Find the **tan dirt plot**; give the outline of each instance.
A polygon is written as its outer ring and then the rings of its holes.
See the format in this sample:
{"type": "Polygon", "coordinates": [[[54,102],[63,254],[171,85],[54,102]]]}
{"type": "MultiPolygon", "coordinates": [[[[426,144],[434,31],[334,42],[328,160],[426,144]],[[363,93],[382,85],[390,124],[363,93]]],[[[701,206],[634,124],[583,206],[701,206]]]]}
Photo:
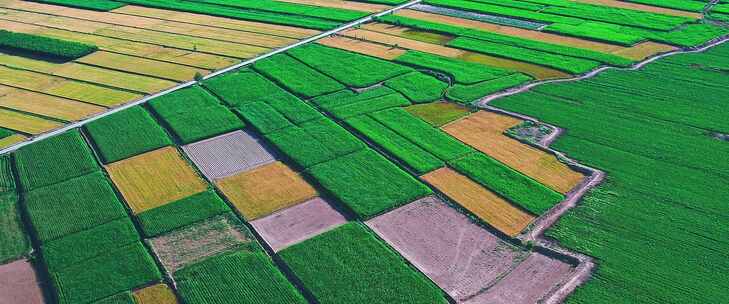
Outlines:
{"type": "Polygon", "coordinates": [[[275,162],[263,166],[218,180],[216,184],[235,207],[248,221],[254,220],[271,214],[276,211],[301,203],[318,195],[317,191],[298,174],[281,162],[275,162]]]}
{"type": "Polygon", "coordinates": [[[177,304],[178,302],[176,296],[170,287],[163,283],[158,284],[154,285],[135,291],[133,294],[137,304],[177,304]]]}
{"type": "Polygon", "coordinates": [[[303,241],[332,229],[347,222],[347,219],[329,203],[318,197],[297,205],[284,209],[262,218],[252,221],[251,224],[258,233],[275,252],[277,252],[287,247],[303,241]]]}
{"type": "Polygon", "coordinates": [[[422,178],[466,209],[490,225],[509,236],[516,236],[523,230],[534,220],[533,216],[512,205],[492,192],[484,188],[467,177],[460,174],[449,168],[442,168],[422,176],[422,178]]]}
{"type": "Polygon", "coordinates": [[[211,72],[208,70],[158,61],[120,54],[98,51],[83,57],[77,60],[78,62],[119,70],[182,82],[192,80],[196,74],[206,75],[211,72]]]}
{"type": "Polygon", "coordinates": [[[395,13],[397,15],[424,20],[477,29],[502,34],[552,43],[594,50],[604,52],[613,52],[621,49],[624,47],[598,42],[570,37],[530,30],[470,20],[405,9],[395,13]]]}
{"type": "Polygon", "coordinates": [[[97,22],[65,17],[44,15],[30,12],[18,11],[10,11],[3,15],[1,19],[23,22],[33,21],[28,23],[36,25],[54,28],[104,36],[114,38],[146,43],[162,45],[192,51],[197,51],[238,58],[250,58],[269,50],[269,48],[255,46],[176,34],[167,33],[125,26],[113,25],[97,22]]]}
{"type": "Polygon", "coordinates": [[[10,136],[0,139],[0,149],[5,149],[3,148],[9,147],[15,144],[26,140],[28,138],[24,136],[19,134],[15,134],[10,136]]]}
{"type": "Polygon", "coordinates": [[[110,13],[64,7],[21,1],[23,2],[15,2],[4,7],[42,13],[91,21],[102,21],[106,24],[112,24],[139,28],[176,34],[221,40],[236,43],[242,43],[259,46],[268,47],[279,47],[296,42],[295,39],[256,33],[247,32],[180,22],[163,20],[153,18],[110,13]]]}
{"type": "Polygon", "coordinates": [[[130,5],[111,11],[115,13],[148,17],[208,26],[213,25],[216,27],[242,31],[272,35],[297,39],[301,39],[316,35],[319,31],[308,29],[289,26],[270,24],[211,16],[207,15],[159,9],[130,5]]]}
{"type": "Polygon", "coordinates": [[[628,48],[623,49],[612,53],[621,56],[634,60],[641,61],[649,57],[664,53],[673,51],[678,49],[676,47],[664,44],[653,42],[647,41],[628,48]]]}
{"type": "Polygon", "coordinates": [[[571,169],[566,165],[558,160],[555,156],[504,135],[505,130],[520,124],[521,120],[504,115],[486,111],[479,111],[451,124],[446,125],[442,129],[449,134],[514,169],[563,194],[568,192],[581,183],[585,176],[571,169]]]}
{"type": "Polygon", "coordinates": [[[253,241],[244,224],[231,213],[216,216],[208,219],[173,231],[161,236],[147,240],[163,266],[171,274],[178,270],[203,259],[232,250],[237,250],[240,246],[253,241]]]}
{"type": "Polygon", "coordinates": [[[133,74],[72,62],[59,64],[41,60],[37,60],[23,57],[0,54],[0,64],[6,66],[18,69],[22,69],[91,83],[149,94],[160,91],[166,88],[174,86],[177,83],[166,80],[133,74]]]}
{"type": "Polygon", "coordinates": [[[62,123],[41,118],[34,116],[0,108],[0,127],[34,135],[46,132],[64,125],[62,123]]]}
{"type": "Polygon", "coordinates": [[[320,44],[345,50],[380,58],[388,60],[393,60],[406,52],[406,49],[395,48],[386,45],[374,43],[366,41],[358,40],[342,36],[337,36],[333,37],[329,37],[316,41],[320,44]]]}
{"type": "Polygon", "coordinates": [[[0,66],[0,84],[24,89],[61,97],[108,107],[128,102],[142,96],[142,95],[125,91],[117,90],[92,84],[79,82],[58,77],[29,71],[18,70],[0,66]]]}
{"type": "Polygon", "coordinates": [[[181,156],[175,147],[165,147],[160,149],[109,164],[106,168],[111,178],[135,214],[158,207],[203,191],[207,189],[207,185],[181,156]]]}
{"type": "Polygon", "coordinates": [[[38,93],[20,89],[14,91],[0,96],[0,106],[20,111],[27,112],[68,121],[75,121],[105,111],[107,108],[80,102],[38,93]]]}
{"type": "MultiPolygon", "coordinates": [[[[226,67],[234,64],[240,62],[240,60],[228,57],[197,52],[158,45],[100,36],[70,31],[61,29],[45,27],[0,19],[0,28],[12,29],[14,31],[41,35],[61,39],[71,40],[97,45],[101,50],[146,58],[169,63],[191,66],[210,70],[226,67]]],[[[0,9],[0,14],[2,14],[2,9],[0,9]]]]}
{"type": "Polygon", "coordinates": [[[467,304],[478,304],[482,303],[499,304],[522,304],[541,303],[542,300],[566,280],[570,276],[574,269],[572,265],[556,259],[535,252],[522,262],[508,275],[487,291],[462,303],[467,304]]]}
{"type": "Polygon", "coordinates": [[[614,7],[634,10],[650,12],[674,16],[680,16],[692,18],[697,19],[701,18],[702,15],[699,13],[690,12],[672,9],[653,6],[614,0],[572,0],[576,2],[591,4],[603,6],[614,7]]]}
{"type": "Polygon", "coordinates": [[[367,225],[389,244],[399,252],[447,293],[457,301],[461,301],[477,295],[510,271],[525,257],[526,253],[503,241],[487,230],[474,223],[466,216],[434,197],[426,197],[368,221],[367,225]]]}
{"type": "Polygon", "coordinates": [[[295,3],[300,4],[313,5],[323,7],[337,8],[344,9],[360,11],[374,13],[384,11],[392,7],[390,6],[377,4],[373,4],[357,2],[353,1],[331,0],[277,0],[283,2],[295,3]]]}
{"type": "Polygon", "coordinates": [[[25,260],[20,260],[0,266],[0,303],[5,303],[10,304],[14,303],[33,304],[43,304],[43,294],[34,270],[31,264],[25,260]]]}
{"type": "Polygon", "coordinates": [[[448,57],[456,57],[464,53],[463,51],[456,49],[410,39],[386,34],[378,32],[358,29],[353,29],[342,33],[346,36],[358,39],[363,39],[379,43],[395,46],[402,48],[421,51],[448,57]]]}

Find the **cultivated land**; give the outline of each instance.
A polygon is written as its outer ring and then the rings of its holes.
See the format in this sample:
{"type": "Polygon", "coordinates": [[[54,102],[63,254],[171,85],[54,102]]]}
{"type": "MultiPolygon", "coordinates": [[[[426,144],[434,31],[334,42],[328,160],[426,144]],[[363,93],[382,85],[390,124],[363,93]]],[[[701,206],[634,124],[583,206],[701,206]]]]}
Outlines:
{"type": "Polygon", "coordinates": [[[726,302],[725,207],[727,119],[720,96],[726,96],[729,48],[720,45],[728,33],[726,4],[686,0],[659,1],[647,0],[417,0],[371,19],[359,19],[404,4],[405,0],[152,0],[0,0],[0,147],[30,138],[36,140],[0,157],[0,279],[1,303],[151,304],[184,303],[614,303],[726,302]],[[669,52],[684,52],[699,47],[703,53],[654,57],[669,52]],[[327,30],[304,44],[285,47],[327,30]],[[67,131],[46,133],[70,123],[67,131]]]}

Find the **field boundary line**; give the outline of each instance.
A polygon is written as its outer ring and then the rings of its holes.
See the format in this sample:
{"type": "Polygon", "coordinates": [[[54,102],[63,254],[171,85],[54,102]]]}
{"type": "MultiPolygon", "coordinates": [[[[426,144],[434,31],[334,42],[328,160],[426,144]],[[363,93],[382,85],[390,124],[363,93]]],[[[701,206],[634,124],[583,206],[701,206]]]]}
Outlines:
{"type": "MultiPolygon", "coordinates": [[[[326,31],[284,47],[276,49],[214,72],[201,78],[202,81],[236,70],[259,61],[287,51],[292,49],[338,33],[340,32],[373,20],[379,17],[390,14],[398,10],[403,9],[421,2],[423,0],[413,0],[378,13],[371,14],[367,16],[345,24],[331,30],[326,31]]],[[[139,99],[113,108],[95,116],[69,124],[61,128],[31,137],[27,140],[0,150],[0,155],[6,154],[17,150],[27,145],[62,134],[73,129],[78,128],[97,120],[113,114],[145,103],[152,99],[195,85],[200,81],[192,80],[139,99]]]]}

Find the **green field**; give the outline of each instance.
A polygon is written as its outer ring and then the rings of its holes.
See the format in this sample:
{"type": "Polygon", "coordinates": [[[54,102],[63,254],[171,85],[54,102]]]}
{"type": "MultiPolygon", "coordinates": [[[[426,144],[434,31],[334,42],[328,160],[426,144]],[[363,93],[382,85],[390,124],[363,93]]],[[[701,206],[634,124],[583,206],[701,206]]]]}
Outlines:
{"type": "Polygon", "coordinates": [[[143,212],[137,215],[142,229],[146,237],[154,237],[184,226],[203,220],[222,213],[230,212],[230,209],[224,201],[213,191],[205,191],[177,201],[143,212]]]}

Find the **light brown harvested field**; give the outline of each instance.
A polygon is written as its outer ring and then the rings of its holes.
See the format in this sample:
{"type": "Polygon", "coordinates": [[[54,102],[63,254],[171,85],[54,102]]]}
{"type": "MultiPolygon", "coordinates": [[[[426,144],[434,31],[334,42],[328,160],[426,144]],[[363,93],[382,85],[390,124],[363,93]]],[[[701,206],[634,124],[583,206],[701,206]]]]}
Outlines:
{"type": "Polygon", "coordinates": [[[492,32],[513,36],[558,44],[571,46],[605,52],[612,52],[622,49],[623,47],[604,43],[553,34],[494,24],[446,16],[406,9],[396,12],[397,15],[424,20],[429,21],[442,23],[492,32]]]}
{"type": "Polygon", "coordinates": [[[209,70],[147,59],[102,51],[98,51],[77,60],[82,63],[135,73],[155,77],[174,80],[182,82],[192,80],[197,72],[203,75],[210,74],[209,70]]]}
{"type": "Polygon", "coordinates": [[[446,35],[438,33],[418,30],[409,27],[397,26],[385,23],[374,22],[372,23],[364,24],[361,28],[369,31],[378,32],[424,42],[440,45],[444,45],[451,41],[455,36],[446,35]]]}
{"type": "Polygon", "coordinates": [[[96,45],[102,50],[152,59],[165,62],[186,65],[206,69],[217,69],[229,66],[239,62],[240,60],[228,57],[184,50],[152,44],[136,42],[126,40],[81,33],[60,29],[44,27],[30,24],[26,24],[13,21],[0,20],[0,28],[12,29],[14,31],[42,35],[62,39],[73,40],[96,45]]]}
{"type": "Polygon", "coordinates": [[[458,59],[470,62],[478,63],[490,66],[495,67],[518,71],[530,75],[539,80],[564,78],[568,78],[572,75],[561,71],[529,63],[511,60],[468,51],[465,51],[458,59]]]}
{"type": "Polygon", "coordinates": [[[523,230],[534,220],[533,216],[517,208],[495,194],[481,186],[467,177],[460,174],[449,168],[442,168],[422,176],[423,179],[432,185],[466,209],[490,225],[509,236],[516,236],[523,230]]]}
{"type": "Polygon", "coordinates": [[[106,24],[112,24],[139,28],[156,31],[206,38],[215,39],[236,43],[242,43],[266,47],[279,47],[296,42],[296,39],[242,31],[221,28],[166,20],[162,20],[154,18],[135,16],[71,8],[24,1],[17,1],[4,6],[13,9],[26,10],[53,15],[92,21],[102,21],[106,24]]]}
{"type": "Polygon", "coordinates": [[[463,51],[456,49],[410,39],[367,30],[353,29],[343,33],[345,36],[357,38],[385,44],[395,46],[402,48],[421,51],[448,57],[456,57],[464,53],[463,51]]]}
{"type": "Polygon", "coordinates": [[[342,36],[336,36],[334,37],[329,37],[318,40],[317,42],[324,45],[354,52],[380,58],[388,60],[393,60],[406,52],[406,49],[394,48],[390,46],[364,41],[354,39],[342,36]]]}
{"type": "Polygon", "coordinates": [[[27,139],[28,138],[24,136],[19,134],[15,134],[10,136],[0,139],[0,149],[2,149],[23,141],[27,139]]]}
{"type": "Polygon", "coordinates": [[[283,2],[296,3],[300,4],[313,5],[323,7],[346,9],[374,13],[384,11],[392,7],[387,5],[365,3],[352,1],[334,0],[277,0],[283,2]]]}
{"type": "Polygon", "coordinates": [[[0,53],[0,64],[17,69],[22,69],[86,82],[143,93],[154,93],[175,85],[177,83],[166,80],[133,74],[72,62],[60,64],[18,56],[7,55],[0,53]]]}
{"type": "Polygon", "coordinates": [[[347,219],[327,202],[320,198],[316,198],[277,212],[265,217],[252,221],[251,224],[258,233],[275,252],[323,233],[347,222],[347,219]]]}
{"type": "Polygon", "coordinates": [[[176,230],[161,236],[147,240],[165,268],[170,274],[186,266],[209,257],[235,249],[244,244],[252,242],[253,240],[244,224],[231,213],[226,213],[176,230]]]}
{"type": "Polygon", "coordinates": [[[0,303],[5,303],[10,304],[14,303],[33,304],[40,304],[44,303],[43,298],[43,294],[34,270],[31,264],[25,260],[20,260],[0,266],[0,303]]]}
{"type": "MultiPolygon", "coordinates": [[[[69,121],[79,120],[86,117],[103,112],[105,108],[98,106],[79,102],[62,98],[33,92],[20,89],[14,91],[0,96],[0,106],[12,109],[64,120],[69,121]]],[[[4,87],[0,85],[0,88],[4,87]]]]}
{"type": "Polygon", "coordinates": [[[469,300],[461,303],[468,304],[492,303],[495,304],[523,304],[540,303],[540,301],[569,277],[575,267],[562,261],[548,257],[538,253],[534,253],[516,267],[511,273],[485,292],[469,300]]]}
{"type": "Polygon", "coordinates": [[[161,284],[152,285],[136,291],[133,294],[137,304],[177,304],[178,302],[176,296],[170,287],[163,283],[159,283],[161,284]]]}
{"type": "Polygon", "coordinates": [[[235,207],[248,221],[254,220],[271,214],[279,210],[301,203],[318,195],[317,191],[310,185],[297,173],[281,162],[276,162],[218,180],[216,184],[235,207]]]}
{"type": "Polygon", "coordinates": [[[621,1],[611,0],[573,0],[576,2],[605,6],[621,8],[642,11],[657,13],[668,15],[677,16],[682,16],[697,19],[701,18],[701,14],[699,13],[690,12],[672,9],[640,4],[621,1]]]}
{"type": "Polygon", "coordinates": [[[112,180],[135,214],[164,205],[170,202],[178,200],[203,191],[207,189],[207,185],[181,156],[175,147],[166,147],[142,154],[107,165],[106,168],[112,180]]]}
{"type": "Polygon", "coordinates": [[[0,108],[0,127],[34,135],[46,132],[48,131],[62,126],[62,123],[33,116],[0,108]]]}
{"type": "Polygon", "coordinates": [[[677,50],[677,48],[669,45],[653,42],[647,41],[628,48],[623,49],[612,53],[618,55],[635,60],[640,61],[652,56],[672,51],[677,50]]]}
{"type": "Polygon", "coordinates": [[[208,179],[218,179],[276,161],[274,157],[263,145],[261,140],[242,130],[232,132],[184,146],[183,150],[208,179]]]}
{"type": "Polygon", "coordinates": [[[475,224],[467,217],[434,197],[426,197],[368,221],[367,225],[454,299],[459,302],[477,295],[513,268],[519,261],[525,257],[526,253],[507,243],[483,228],[475,224]]]}
{"type": "Polygon", "coordinates": [[[486,111],[478,111],[456,122],[444,126],[443,130],[452,136],[481,151],[514,169],[563,194],[568,192],[581,183],[585,176],[571,169],[566,165],[558,160],[556,156],[522,143],[505,135],[505,130],[520,124],[521,120],[504,115],[486,111]]]}
{"type": "Polygon", "coordinates": [[[56,96],[90,103],[103,106],[112,106],[127,102],[141,97],[142,95],[125,91],[117,90],[87,83],[84,83],[53,76],[27,71],[23,71],[0,66],[0,84],[48,94],[56,96]]]}
{"type": "Polygon", "coordinates": [[[243,31],[273,35],[298,39],[301,39],[316,35],[319,31],[309,29],[247,21],[190,13],[143,7],[131,5],[128,5],[112,11],[115,13],[156,18],[160,19],[183,22],[201,25],[213,25],[217,27],[243,31]]]}

